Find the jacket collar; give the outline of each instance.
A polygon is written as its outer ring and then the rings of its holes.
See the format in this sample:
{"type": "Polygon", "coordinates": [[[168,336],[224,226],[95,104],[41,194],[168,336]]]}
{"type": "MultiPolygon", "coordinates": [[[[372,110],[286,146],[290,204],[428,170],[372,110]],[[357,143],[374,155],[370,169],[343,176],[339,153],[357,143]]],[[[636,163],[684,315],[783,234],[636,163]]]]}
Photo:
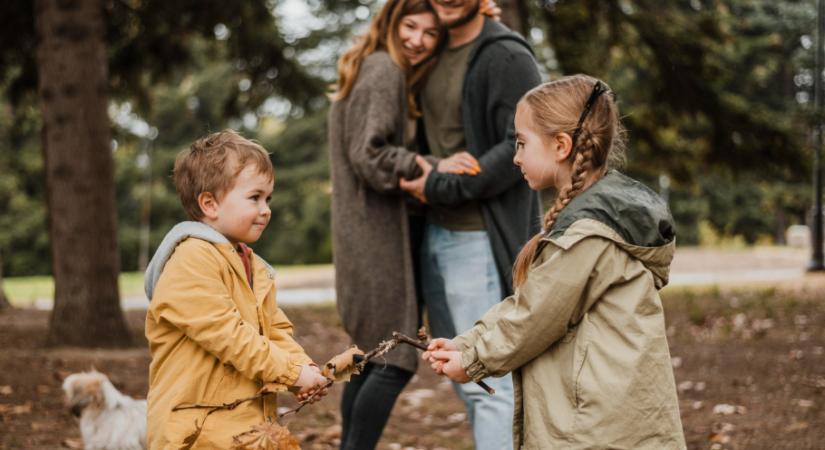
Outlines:
{"type": "Polygon", "coordinates": [[[270,291],[274,286],[275,275],[272,267],[252,251],[250,260],[252,267],[253,285],[251,288],[249,285],[243,263],[236,249],[230,243],[213,243],[228,262],[237,276],[242,280],[244,285],[255,296],[257,306],[261,305],[270,291]]]}

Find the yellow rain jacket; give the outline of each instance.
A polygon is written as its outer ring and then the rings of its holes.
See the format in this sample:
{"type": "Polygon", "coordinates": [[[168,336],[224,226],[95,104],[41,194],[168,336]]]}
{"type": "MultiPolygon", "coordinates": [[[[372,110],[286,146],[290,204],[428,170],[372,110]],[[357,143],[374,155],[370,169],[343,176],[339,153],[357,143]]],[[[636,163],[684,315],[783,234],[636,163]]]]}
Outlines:
{"type": "Polygon", "coordinates": [[[214,412],[207,418],[205,409],[172,410],[176,405],[195,404],[222,404],[255,395],[266,381],[291,386],[297,380],[302,365],[313,362],[293,338],[293,326],[275,301],[275,282],[273,269],[259,257],[252,257],[253,289],[249,286],[242,260],[230,243],[221,235],[204,224],[184,221],[173,229],[158,249],[146,274],[147,295],[151,302],[147,313],[145,331],[152,356],[149,377],[147,440],[150,449],[177,449],[185,446],[184,440],[195,432],[197,427],[203,427],[192,448],[230,448],[232,437],[276,414],[275,395],[244,403],[234,409],[214,412]]]}
{"type": "Polygon", "coordinates": [[[515,293],[487,312],[473,328],[455,339],[461,353],[463,367],[474,380],[513,372],[515,390],[514,449],[608,449],[661,450],[686,448],[665,328],[665,321],[658,290],[666,284],[675,246],[671,215],[657,194],[624,175],[612,171],[572,201],[561,213],[542,246],[525,282],[515,293]]]}

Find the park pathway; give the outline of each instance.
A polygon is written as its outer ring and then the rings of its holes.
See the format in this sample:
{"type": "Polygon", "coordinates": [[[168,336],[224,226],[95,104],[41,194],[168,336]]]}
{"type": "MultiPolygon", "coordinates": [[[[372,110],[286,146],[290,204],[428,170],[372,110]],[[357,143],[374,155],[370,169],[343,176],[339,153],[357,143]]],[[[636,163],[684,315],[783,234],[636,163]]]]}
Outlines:
{"type": "MultiPolygon", "coordinates": [[[[771,284],[800,281],[806,278],[806,267],[810,258],[810,251],[806,249],[783,247],[759,247],[736,249],[715,249],[687,247],[678,249],[672,265],[669,287],[713,285],[721,286],[771,284]]],[[[297,269],[286,269],[277,274],[278,284],[278,304],[286,306],[309,305],[332,303],[335,299],[334,280],[334,268],[330,265],[297,269]]],[[[145,310],[149,303],[144,295],[127,295],[122,300],[122,305],[125,310],[145,310]]],[[[52,309],[52,299],[39,299],[34,302],[34,307],[38,309],[52,309]]]]}

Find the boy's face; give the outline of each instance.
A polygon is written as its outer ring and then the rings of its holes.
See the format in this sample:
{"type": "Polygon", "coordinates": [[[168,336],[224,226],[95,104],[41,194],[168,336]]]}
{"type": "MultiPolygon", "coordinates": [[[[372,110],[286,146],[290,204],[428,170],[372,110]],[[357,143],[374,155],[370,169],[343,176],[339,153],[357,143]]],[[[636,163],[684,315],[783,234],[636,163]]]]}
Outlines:
{"type": "Polygon", "coordinates": [[[241,243],[252,243],[258,240],[266,227],[271,217],[271,211],[268,205],[273,190],[274,180],[262,173],[253,165],[247,165],[236,178],[234,186],[218,200],[213,197],[211,201],[202,202],[201,206],[205,215],[203,221],[211,226],[222,234],[234,245],[241,243]]]}

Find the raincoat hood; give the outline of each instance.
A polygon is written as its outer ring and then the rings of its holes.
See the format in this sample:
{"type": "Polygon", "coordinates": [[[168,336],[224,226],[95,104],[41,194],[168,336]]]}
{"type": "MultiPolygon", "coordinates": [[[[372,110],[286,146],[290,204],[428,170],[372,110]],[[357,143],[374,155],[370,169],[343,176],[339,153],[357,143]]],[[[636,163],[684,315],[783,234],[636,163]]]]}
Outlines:
{"type": "Polygon", "coordinates": [[[178,245],[187,238],[192,237],[213,243],[229,244],[229,241],[220,233],[211,227],[201,222],[193,221],[184,221],[174,226],[166,235],[157,249],[147,267],[144,278],[144,287],[147,298],[151,301],[153,296],[154,290],[157,283],[166,264],[178,245]]]}
{"type": "Polygon", "coordinates": [[[612,169],[602,178],[572,200],[560,213],[547,238],[563,248],[568,248],[585,237],[596,235],[612,240],[624,250],[643,263],[654,276],[657,290],[663,288],[668,282],[670,265],[675,251],[675,232],[672,216],[666,203],[658,194],[643,184],[612,169]]]}

